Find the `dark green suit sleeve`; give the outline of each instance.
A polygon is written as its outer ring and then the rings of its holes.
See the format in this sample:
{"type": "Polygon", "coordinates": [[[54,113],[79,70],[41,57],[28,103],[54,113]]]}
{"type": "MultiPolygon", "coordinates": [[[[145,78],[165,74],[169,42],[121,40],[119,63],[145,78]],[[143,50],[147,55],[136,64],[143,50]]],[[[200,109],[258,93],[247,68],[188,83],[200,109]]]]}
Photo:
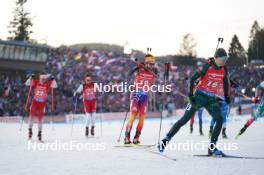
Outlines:
{"type": "Polygon", "coordinates": [[[230,98],[230,82],[228,72],[226,67],[224,68],[225,72],[225,75],[223,81],[223,85],[224,95],[226,100],[230,98]]]}
{"type": "Polygon", "coordinates": [[[201,70],[196,71],[193,76],[189,79],[189,96],[192,96],[193,95],[193,91],[195,84],[196,80],[205,75],[206,72],[210,66],[209,62],[208,64],[207,62],[206,65],[205,63],[201,70]]]}

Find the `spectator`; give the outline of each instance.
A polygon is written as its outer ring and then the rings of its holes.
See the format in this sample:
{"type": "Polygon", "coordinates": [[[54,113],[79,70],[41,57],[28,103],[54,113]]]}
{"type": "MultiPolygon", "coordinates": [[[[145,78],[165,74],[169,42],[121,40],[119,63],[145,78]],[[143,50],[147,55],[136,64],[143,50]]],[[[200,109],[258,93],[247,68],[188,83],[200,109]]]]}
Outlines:
{"type": "MultiPolygon", "coordinates": [[[[111,84],[122,82],[132,79],[127,77],[129,70],[137,64],[129,58],[110,52],[105,52],[96,50],[88,49],[81,51],[65,47],[61,47],[50,51],[46,64],[46,71],[54,75],[58,83],[58,90],[55,91],[55,101],[56,103],[55,114],[66,114],[73,111],[74,105],[73,92],[82,81],[82,77],[87,71],[91,72],[96,83],[111,84]]],[[[1,86],[0,89],[0,115],[24,115],[23,106],[24,105],[28,89],[24,86],[22,76],[16,73],[16,79],[12,79],[11,76],[6,73],[0,77],[1,86]],[[3,95],[6,91],[5,87],[10,87],[8,95],[3,95]]],[[[169,109],[184,108],[187,102],[187,99],[179,95],[177,91],[187,95],[188,94],[187,83],[185,78],[190,76],[195,69],[191,66],[173,66],[168,83],[173,84],[173,90],[169,95],[165,95],[165,99],[164,103],[169,109]]],[[[237,82],[244,88],[246,88],[246,95],[253,96],[252,88],[256,86],[259,82],[263,81],[264,73],[263,69],[251,67],[233,67],[230,72],[231,79],[237,82]]],[[[102,94],[97,94],[98,98],[98,102],[97,107],[100,112],[123,112],[128,110],[129,100],[129,95],[126,93],[104,93],[102,94]]],[[[160,73],[158,78],[155,80],[155,84],[162,84],[163,70],[163,65],[156,64],[160,73]]],[[[159,110],[162,95],[157,93],[154,106],[154,109],[159,110]]],[[[48,97],[47,114],[51,113],[50,97],[48,97]]],[[[80,101],[77,112],[82,112],[83,110],[80,101]]]]}

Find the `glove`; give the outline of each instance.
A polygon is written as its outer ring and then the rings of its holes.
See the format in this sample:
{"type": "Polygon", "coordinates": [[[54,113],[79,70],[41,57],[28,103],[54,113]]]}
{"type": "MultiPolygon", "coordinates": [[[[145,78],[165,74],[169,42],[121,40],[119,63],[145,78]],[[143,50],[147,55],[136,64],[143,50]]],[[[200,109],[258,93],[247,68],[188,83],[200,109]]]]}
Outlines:
{"type": "Polygon", "coordinates": [[[228,105],[229,103],[230,105],[231,101],[230,97],[227,97],[226,95],[225,100],[228,105]]]}
{"type": "Polygon", "coordinates": [[[241,93],[242,90],[240,86],[237,86],[236,89],[237,92],[241,93]]]}
{"type": "Polygon", "coordinates": [[[52,75],[51,74],[48,78],[49,81],[51,81],[55,79],[56,78],[52,75]]]}
{"type": "Polygon", "coordinates": [[[31,76],[32,79],[35,79],[36,77],[35,73],[34,75],[33,73],[31,76]]]}
{"type": "Polygon", "coordinates": [[[252,100],[253,103],[255,104],[259,102],[260,101],[258,97],[253,97],[252,100]]]}
{"type": "Polygon", "coordinates": [[[77,93],[76,90],[73,94],[74,98],[77,94],[77,93]]]}

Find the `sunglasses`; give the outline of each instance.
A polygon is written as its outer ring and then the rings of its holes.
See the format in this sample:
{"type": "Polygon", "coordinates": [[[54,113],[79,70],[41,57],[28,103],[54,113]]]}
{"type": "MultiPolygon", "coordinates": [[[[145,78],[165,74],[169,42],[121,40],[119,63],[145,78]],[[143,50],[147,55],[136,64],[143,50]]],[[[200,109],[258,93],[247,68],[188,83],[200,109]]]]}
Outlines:
{"type": "Polygon", "coordinates": [[[228,56],[223,56],[221,57],[217,57],[222,61],[226,61],[228,58],[228,56]]]}

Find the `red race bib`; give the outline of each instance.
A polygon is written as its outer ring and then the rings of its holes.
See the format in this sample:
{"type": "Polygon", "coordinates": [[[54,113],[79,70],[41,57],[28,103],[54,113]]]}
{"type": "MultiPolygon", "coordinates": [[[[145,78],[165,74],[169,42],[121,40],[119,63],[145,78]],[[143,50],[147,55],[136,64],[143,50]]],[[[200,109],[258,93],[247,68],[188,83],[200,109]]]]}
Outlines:
{"type": "MultiPolygon", "coordinates": [[[[154,76],[151,72],[144,70],[146,69],[141,68],[135,78],[134,84],[137,89],[140,90],[144,88],[144,86],[150,88],[153,84],[154,76]]],[[[148,89],[143,89],[146,90],[148,89]]]]}
{"type": "Polygon", "coordinates": [[[50,84],[49,82],[45,82],[44,84],[40,84],[37,80],[35,83],[34,99],[35,100],[41,102],[45,102],[47,97],[48,91],[50,84]]]}
{"type": "Polygon", "coordinates": [[[83,94],[83,98],[86,100],[91,100],[96,99],[96,96],[94,90],[94,84],[90,85],[84,85],[83,94]]]}
{"type": "Polygon", "coordinates": [[[198,89],[214,94],[218,96],[224,97],[223,83],[223,79],[225,75],[225,72],[223,68],[218,70],[214,69],[211,65],[211,67],[209,67],[205,75],[202,77],[201,78],[197,86],[197,90],[198,89]]]}

